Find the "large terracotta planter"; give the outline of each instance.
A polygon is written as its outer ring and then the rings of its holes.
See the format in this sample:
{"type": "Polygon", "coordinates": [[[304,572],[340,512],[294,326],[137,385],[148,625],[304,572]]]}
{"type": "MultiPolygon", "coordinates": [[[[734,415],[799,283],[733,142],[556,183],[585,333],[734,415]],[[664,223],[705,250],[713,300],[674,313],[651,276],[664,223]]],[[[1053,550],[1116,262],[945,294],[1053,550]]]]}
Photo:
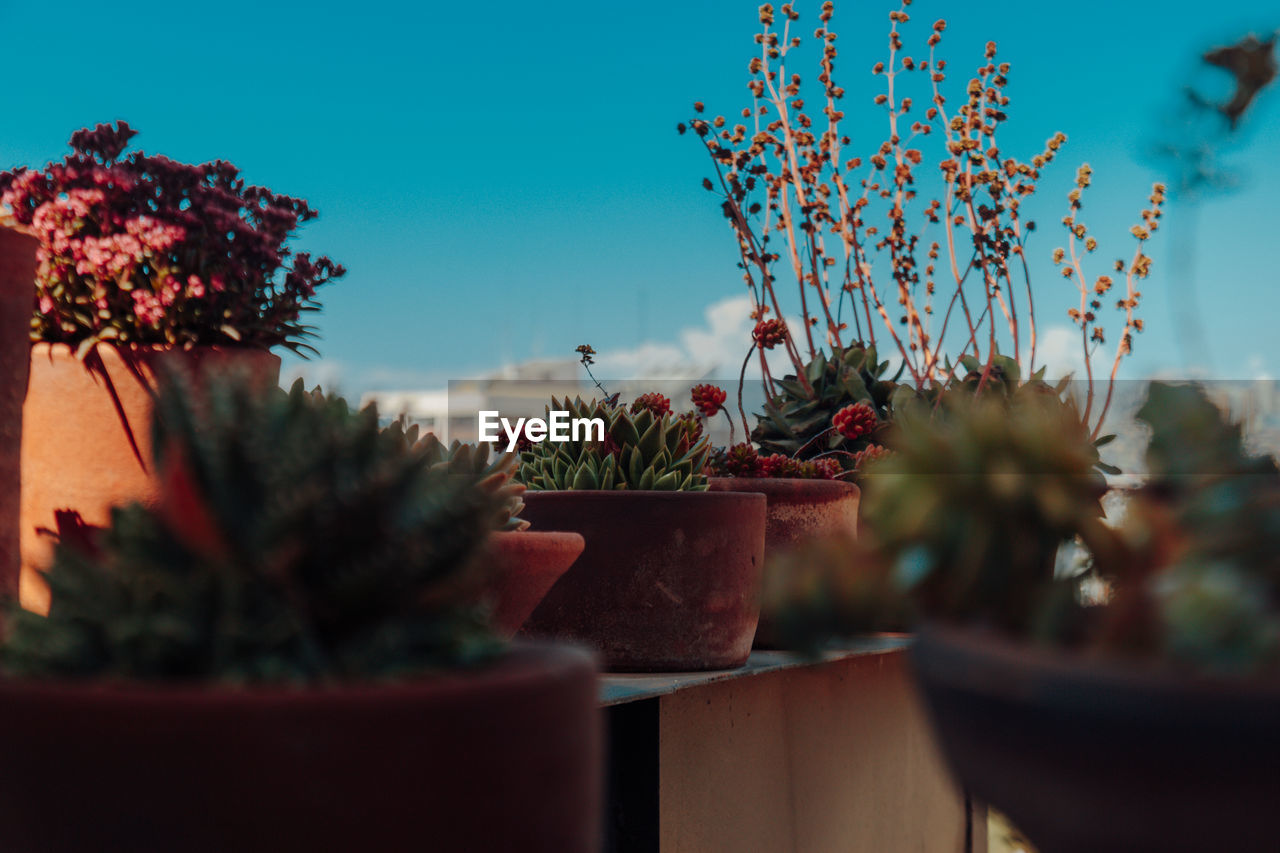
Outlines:
{"type": "Polygon", "coordinates": [[[19,585],[20,549],[19,543],[21,470],[22,412],[28,381],[29,360],[28,356],[30,327],[34,306],[38,240],[32,236],[0,226],[0,596],[11,598],[17,594],[19,585]]]}
{"type": "Polygon", "coordinates": [[[483,594],[491,605],[494,631],[508,639],[521,627],[552,586],[582,553],[586,542],[580,534],[569,532],[507,531],[493,534],[490,541],[492,563],[483,594]]]}
{"type": "MultiPolygon", "coordinates": [[[[793,548],[812,538],[844,533],[857,537],[860,490],[855,484],[838,480],[712,477],[709,485],[712,492],[756,492],[766,495],[767,501],[766,540],[765,545],[765,572],[779,570],[770,558],[773,554],[793,548]]],[[[757,648],[777,648],[781,645],[777,630],[769,613],[764,611],[761,615],[755,642],[757,648]]],[[[770,588],[772,582],[766,574],[765,589],[770,588]]]]}
{"type": "Polygon", "coordinates": [[[1159,851],[1165,853],[1280,850],[1280,724],[1280,682],[1197,678],[1166,669],[1075,656],[1020,645],[1008,640],[950,628],[929,627],[920,632],[911,655],[943,751],[956,776],[974,795],[1004,811],[1042,853],[1159,851]]]}
{"type": "Polygon", "coordinates": [[[576,640],[599,650],[608,669],[619,671],[685,671],[730,668],[746,663],[757,623],[764,547],[765,499],[762,495],[701,492],[567,491],[526,493],[522,516],[539,529],[575,531],[587,541],[583,554],[555,584],[524,625],[525,633],[576,640]]]}
{"type": "Polygon", "coordinates": [[[280,358],[264,350],[199,348],[187,351],[162,348],[136,348],[131,351],[137,373],[113,347],[98,347],[106,379],[87,370],[67,345],[34,344],[30,349],[30,381],[23,410],[21,519],[22,605],[44,613],[48,607],[48,591],[38,572],[51,564],[54,543],[62,536],[85,536],[85,530],[107,526],[111,506],[135,500],[154,501],[155,487],[147,467],[151,457],[151,420],[157,371],[165,360],[180,360],[201,371],[232,364],[249,370],[266,384],[277,384],[280,358]]]}
{"type": "Polygon", "coordinates": [[[517,646],[502,661],[483,669],[392,685],[238,690],[208,687],[99,686],[0,681],[0,849],[14,853],[129,851],[133,853],[278,853],[282,851],[531,851],[586,853],[600,848],[601,733],[593,661],[584,651],[561,646],[517,646]]]}

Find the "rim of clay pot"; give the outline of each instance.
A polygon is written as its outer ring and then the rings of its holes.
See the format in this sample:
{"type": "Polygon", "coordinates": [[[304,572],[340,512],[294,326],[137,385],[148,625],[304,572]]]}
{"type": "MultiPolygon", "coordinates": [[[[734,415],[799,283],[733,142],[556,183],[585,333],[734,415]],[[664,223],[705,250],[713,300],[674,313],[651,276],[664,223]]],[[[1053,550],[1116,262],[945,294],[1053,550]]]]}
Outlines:
{"type": "Polygon", "coordinates": [[[511,540],[518,538],[523,541],[545,547],[561,547],[586,542],[580,533],[568,531],[531,529],[521,530],[495,531],[492,535],[497,540],[511,540]]]}
{"type": "Polygon", "coordinates": [[[1280,706],[1280,678],[1199,673],[1180,668],[1168,662],[1101,658],[1073,651],[1034,646],[990,631],[931,623],[920,628],[911,651],[912,663],[921,677],[952,690],[1001,697],[1021,704],[1038,705],[1088,717],[1142,714],[1163,703],[1177,706],[1180,715],[1201,713],[1218,717],[1224,702],[1256,703],[1270,707],[1280,706]]]}
{"type": "Polygon", "coordinates": [[[562,501],[591,499],[595,500],[623,502],[640,500],[673,503],[695,500],[707,501],[756,503],[756,499],[765,500],[763,493],[747,492],[632,490],[568,490],[526,491],[522,496],[527,504],[530,500],[543,501],[562,501]]]}
{"type": "Polygon", "coordinates": [[[717,477],[709,477],[711,492],[758,492],[773,498],[795,498],[810,501],[831,501],[843,499],[853,495],[860,495],[859,485],[843,480],[788,478],[717,477]]]}
{"type": "Polygon", "coordinates": [[[161,707],[204,714],[266,707],[327,709],[388,702],[452,701],[455,697],[473,697],[478,690],[499,692],[548,679],[572,678],[586,666],[599,669],[594,653],[571,643],[531,640],[512,641],[506,650],[493,661],[470,669],[431,671],[395,680],[378,681],[368,680],[307,685],[276,684],[239,686],[215,682],[170,683],[97,679],[0,678],[0,700],[11,699],[69,704],[86,702],[98,707],[113,706],[161,707]]]}

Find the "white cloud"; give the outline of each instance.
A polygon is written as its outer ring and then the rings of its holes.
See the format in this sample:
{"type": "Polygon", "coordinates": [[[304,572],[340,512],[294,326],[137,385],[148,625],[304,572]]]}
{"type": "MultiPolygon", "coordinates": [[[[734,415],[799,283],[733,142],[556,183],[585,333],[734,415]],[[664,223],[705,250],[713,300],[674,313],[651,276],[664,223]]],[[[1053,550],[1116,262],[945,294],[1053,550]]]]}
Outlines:
{"type": "Polygon", "coordinates": [[[1268,367],[1268,361],[1260,354],[1255,353],[1248,359],[1247,366],[1247,372],[1250,378],[1257,381],[1274,381],[1275,378],[1268,367]]]}
{"type": "MultiPolygon", "coordinates": [[[[629,348],[600,347],[592,373],[603,379],[624,380],[715,380],[727,388],[735,387],[742,363],[752,345],[751,299],[745,295],[718,300],[705,308],[700,323],[677,330],[673,340],[650,340],[629,348]]],[[[443,388],[451,378],[498,376],[504,368],[496,364],[463,371],[424,370],[411,365],[353,366],[336,359],[302,360],[286,354],[280,377],[286,387],[301,376],[308,387],[316,386],[356,396],[369,391],[443,388]]],[[[794,371],[784,352],[779,347],[768,354],[771,371],[778,377],[794,371]]],[[[747,382],[760,379],[761,372],[758,357],[751,358],[746,371],[747,382]]],[[[798,318],[786,318],[792,331],[802,329],[798,318]]]]}
{"type": "MultiPolygon", "coordinates": [[[[1036,368],[1046,367],[1046,378],[1053,381],[1073,374],[1076,379],[1083,379],[1085,375],[1085,359],[1080,332],[1071,326],[1052,326],[1040,333],[1036,351],[1036,368]]],[[[1097,360],[1096,355],[1094,361],[1096,367],[1097,360]]]]}
{"type": "MultiPolygon", "coordinates": [[[[596,375],[622,379],[715,377],[724,380],[737,377],[743,361],[751,347],[751,333],[754,323],[750,316],[752,302],[747,295],[718,300],[705,308],[701,325],[685,327],[678,332],[675,341],[647,341],[633,348],[603,350],[597,357],[596,375]]],[[[770,366],[777,376],[791,371],[784,355],[779,349],[770,353],[770,366]]],[[[760,378],[759,359],[753,358],[748,366],[747,378],[760,378]]],[[[800,328],[796,319],[787,318],[791,329],[800,328]]]]}

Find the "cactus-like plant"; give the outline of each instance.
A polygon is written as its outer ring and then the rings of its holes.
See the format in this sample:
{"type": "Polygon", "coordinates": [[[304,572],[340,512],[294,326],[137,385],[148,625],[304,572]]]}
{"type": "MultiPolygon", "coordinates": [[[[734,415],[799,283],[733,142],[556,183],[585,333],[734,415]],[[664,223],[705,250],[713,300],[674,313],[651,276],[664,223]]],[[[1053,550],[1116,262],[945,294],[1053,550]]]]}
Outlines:
{"type": "Polygon", "coordinates": [[[653,409],[645,407],[634,413],[609,401],[553,400],[549,410],[568,411],[571,418],[601,419],[605,426],[604,441],[596,440],[584,433],[578,439],[565,442],[546,441],[533,444],[522,453],[517,478],[532,490],[615,490],[700,491],[709,488],[704,472],[711,449],[697,419],[666,414],[657,415],[653,409]]]}
{"type": "Polygon", "coordinates": [[[493,453],[489,443],[465,444],[455,440],[447,446],[432,433],[421,434],[417,424],[409,424],[403,419],[398,419],[385,428],[386,433],[399,437],[406,447],[421,447],[432,465],[447,463],[448,469],[456,473],[479,477],[479,486],[499,498],[499,508],[492,521],[494,531],[520,531],[528,529],[529,523],[519,517],[524,505],[522,496],[527,487],[511,479],[519,458],[514,454],[493,453]]]}
{"type": "Polygon", "coordinates": [[[1096,643],[1112,648],[1156,654],[1197,667],[1231,673],[1280,669],[1280,468],[1273,457],[1250,454],[1245,445],[1242,428],[1214,403],[1200,386],[1153,383],[1138,417],[1152,428],[1146,456],[1150,480],[1129,502],[1120,533],[1127,547],[1119,552],[1123,559],[1101,562],[1099,569],[1111,580],[1115,594],[1096,643]]]}
{"type": "Polygon", "coordinates": [[[830,357],[822,351],[804,366],[804,377],[789,375],[775,383],[778,393],[766,402],[750,437],[763,452],[804,460],[821,456],[838,459],[845,470],[854,470],[854,455],[867,447],[879,445],[883,440],[883,429],[891,417],[894,392],[898,385],[894,379],[886,377],[889,362],[879,362],[874,346],[856,345],[834,349],[830,357]],[[850,438],[838,428],[839,412],[854,404],[866,404],[876,417],[877,425],[850,438]]]}
{"type": "Polygon", "coordinates": [[[1107,486],[1097,467],[1097,449],[1074,406],[1052,392],[1026,385],[1010,396],[973,394],[959,388],[945,393],[938,405],[900,408],[890,454],[872,464],[864,481],[864,513],[880,545],[911,600],[926,617],[982,622],[1017,632],[1026,630],[1043,608],[1054,579],[1055,558],[1061,543],[1080,537],[1090,544],[1105,538],[1100,500],[1107,486]]]}
{"type": "Polygon", "coordinates": [[[2,662],[9,672],[26,675],[309,681],[381,676],[480,659],[497,648],[471,590],[471,574],[481,566],[485,541],[511,496],[503,487],[513,459],[492,470],[464,453],[447,460],[429,443],[407,440],[403,432],[380,429],[374,407],[353,413],[343,399],[306,392],[299,381],[289,392],[256,386],[245,377],[173,375],[166,379],[156,405],[154,457],[161,497],[154,506],[134,504],[114,510],[112,524],[93,550],[60,547],[48,576],[53,601],[47,617],[15,609],[10,615],[2,662]]]}

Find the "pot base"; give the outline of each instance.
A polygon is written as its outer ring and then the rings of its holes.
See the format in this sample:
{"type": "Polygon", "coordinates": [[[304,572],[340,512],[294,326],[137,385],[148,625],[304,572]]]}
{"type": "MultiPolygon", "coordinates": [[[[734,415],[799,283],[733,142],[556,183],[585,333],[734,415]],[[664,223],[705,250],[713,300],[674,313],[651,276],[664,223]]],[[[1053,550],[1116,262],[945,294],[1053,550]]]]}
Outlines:
{"type": "Polygon", "coordinates": [[[765,498],[758,494],[718,494],[707,492],[569,491],[525,493],[523,517],[542,530],[572,530],[582,534],[587,544],[581,558],[556,582],[522,629],[528,635],[568,639],[597,649],[609,671],[696,671],[739,667],[747,661],[757,622],[764,543],[765,498]]]}

